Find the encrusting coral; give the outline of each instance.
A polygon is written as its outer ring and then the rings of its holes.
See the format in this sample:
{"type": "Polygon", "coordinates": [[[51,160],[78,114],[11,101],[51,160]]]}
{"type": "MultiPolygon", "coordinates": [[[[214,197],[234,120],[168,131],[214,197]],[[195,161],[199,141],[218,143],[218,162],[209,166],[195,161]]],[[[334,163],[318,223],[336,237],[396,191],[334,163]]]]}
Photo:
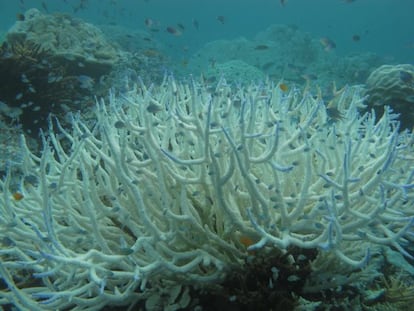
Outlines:
{"type": "MultiPolygon", "coordinates": [[[[286,93],[270,82],[235,88],[220,79],[214,90],[194,81],[182,84],[168,77],[161,85],[148,87],[141,83],[127,93],[110,95],[109,103],[97,102],[95,126],[87,126],[80,116],[73,116],[72,130],[65,129],[58,124],[52,125],[40,156],[29,151],[22,136],[21,179],[18,195],[10,191],[11,175],[0,182],[0,274],[4,282],[0,291],[0,305],[13,305],[20,309],[41,310],[71,309],[76,310],[99,310],[106,306],[133,305],[145,301],[147,310],[174,310],[192,304],[189,283],[199,288],[223,281],[233,268],[240,267],[255,253],[265,257],[275,250],[282,255],[295,248],[295,256],[287,256],[291,265],[302,266],[297,261],[304,260],[303,271],[291,269],[296,274],[288,275],[277,267],[272,268],[272,286],[277,287],[281,280],[295,282],[298,277],[308,275],[316,266],[306,264],[311,260],[326,263],[336,260],[356,271],[370,265],[379,248],[391,248],[412,259],[407,245],[412,239],[414,216],[412,211],[414,166],[412,134],[407,131],[400,132],[394,115],[387,109],[379,119],[372,113],[358,114],[364,100],[357,88],[346,88],[337,94],[334,106],[342,115],[333,123],[321,97],[293,89],[286,93]],[[310,256],[296,254],[300,249],[308,249],[310,256]]],[[[244,292],[241,287],[232,294],[244,292]]],[[[286,259],[277,259],[284,266],[286,259]]]]}
{"type": "Polygon", "coordinates": [[[380,115],[383,111],[383,106],[389,106],[396,112],[401,114],[400,120],[404,128],[413,128],[414,124],[413,120],[414,114],[414,66],[410,64],[400,64],[398,65],[383,65],[374,70],[369,76],[366,82],[365,90],[365,94],[368,95],[367,99],[367,103],[370,108],[374,108],[380,115]]]}

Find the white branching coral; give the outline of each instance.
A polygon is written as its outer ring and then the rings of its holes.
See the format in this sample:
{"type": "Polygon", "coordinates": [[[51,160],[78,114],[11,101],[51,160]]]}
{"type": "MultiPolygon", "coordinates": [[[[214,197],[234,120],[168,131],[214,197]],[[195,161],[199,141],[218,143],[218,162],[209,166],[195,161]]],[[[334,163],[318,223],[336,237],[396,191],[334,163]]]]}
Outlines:
{"type": "Polygon", "coordinates": [[[195,82],[183,85],[168,77],[159,87],[139,85],[130,93],[110,96],[108,105],[99,101],[96,111],[96,124],[88,126],[77,116],[73,118],[73,129],[69,131],[58,127],[51,130],[40,158],[31,152],[23,143],[21,195],[17,200],[10,190],[11,176],[0,182],[2,194],[0,201],[0,272],[3,282],[0,286],[0,305],[11,304],[21,309],[40,310],[50,309],[98,310],[107,305],[133,304],[141,300],[153,301],[156,289],[174,288],[174,294],[166,304],[186,305],[189,291],[178,292],[177,285],[189,283],[199,284],[221,280],[229,268],[242,263],[249,251],[271,248],[286,249],[290,246],[320,250],[320,256],[335,256],[356,268],[369,264],[371,245],[393,247],[406,256],[411,256],[405,248],[413,233],[413,178],[412,133],[398,133],[398,124],[388,110],[377,120],[373,114],[358,114],[362,101],[357,89],[349,88],[337,94],[335,108],[342,112],[342,117],[331,121],[321,97],[293,90],[287,94],[270,83],[245,87],[232,87],[221,81],[213,90],[195,82]]]}

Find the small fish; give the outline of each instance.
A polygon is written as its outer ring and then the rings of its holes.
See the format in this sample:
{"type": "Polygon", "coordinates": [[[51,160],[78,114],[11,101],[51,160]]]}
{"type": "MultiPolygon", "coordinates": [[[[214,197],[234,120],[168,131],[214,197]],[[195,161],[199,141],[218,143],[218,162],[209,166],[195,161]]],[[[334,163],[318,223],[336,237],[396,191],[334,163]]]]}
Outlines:
{"type": "Polygon", "coordinates": [[[284,92],[287,92],[289,89],[288,85],[285,83],[280,83],[279,85],[279,89],[284,92]]]}
{"type": "Polygon", "coordinates": [[[266,71],[267,70],[271,68],[275,63],[274,61],[269,61],[271,62],[268,62],[262,65],[261,68],[266,71]]]}
{"type": "Polygon", "coordinates": [[[254,49],[257,50],[265,50],[269,49],[269,46],[262,44],[264,45],[256,45],[254,49]]]}
{"type": "Polygon", "coordinates": [[[24,195],[20,192],[16,191],[18,192],[14,192],[12,195],[13,199],[17,201],[19,201],[23,199],[24,197],[24,195]]]}
{"type": "Polygon", "coordinates": [[[360,35],[356,34],[355,33],[352,37],[352,40],[355,42],[359,42],[361,38],[360,35]]]}
{"type": "Polygon", "coordinates": [[[14,246],[17,244],[10,238],[6,236],[7,237],[3,237],[0,241],[0,244],[3,244],[5,246],[10,246],[8,247],[14,246]]]}
{"type": "Polygon", "coordinates": [[[118,129],[124,128],[125,127],[125,123],[122,121],[119,120],[115,122],[114,127],[118,129]]]}
{"type": "Polygon", "coordinates": [[[33,175],[26,175],[24,178],[24,183],[27,187],[28,185],[32,186],[37,186],[39,182],[39,178],[37,176],[33,175]]]}
{"type": "Polygon", "coordinates": [[[407,101],[411,103],[414,103],[414,95],[408,95],[410,96],[406,96],[405,99],[407,101]]]}
{"type": "Polygon", "coordinates": [[[307,68],[304,66],[302,66],[291,63],[288,63],[287,66],[288,69],[297,73],[301,73],[307,68]]]}
{"type": "Polygon", "coordinates": [[[280,0],[280,4],[283,8],[285,6],[287,1],[285,0],[280,0]]]}
{"type": "Polygon", "coordinates": [[[325,51],[329,51],[337,47],[334,41],[327,37],[324,37],[320,39],[320,42],[322,46],[323,46],[325,51]]]}
{"type": "Polygon", "coordinates": [[[400,79],[403,83],[408,84],[412,83],[413,81],[413,77],[412,73],[411,73],[407,71],[401,70],[399,73],[400,79]]]}
{"type": "Polygon", "coordinates": [[[156,113],[162,110],[161,107],[155,104],[152,103],[148,105],[146,110],[150,113],[156,113]]]}
{"type": "Polygon", "coordinates": [[[29,84],[28,89],[29,92],[32,93],[36,93],[36,89],[32,86],[34,85],[29,84]]]}
{"type": "Polygon", "coordinates": [[[246,236],[241,236],[239,239],[240,243],[247,248],[252,245],[254,244],[254,242],[250,237],[246,236]]]}
{"type": "Polygon", "coordinates": [[[22,73],[21,76],[21,80],[22,82],[28,84],[26,83],[30,83],[30,81],[27,77],[26,74],[22,73]]]}
{"type": "Polygon", "coordinates": [[[218,80],[217,76],[214,76],[214,75],[206,79],[206,82],[210,83],[214,83],[218,80]]]}
{"type": "Polygon", "coordinates": [[[42,1],[41,5],[45,12],[49,14],[49,10],[45,2],[46,1],[42,1]]]}
{"type": "Polygon", "coordinates": [[[183,31],[185,30],[185,26],[183,24],[179,23],[177,23],[177,28],[181,30],[180,31],[184,32],[183,31]]]}
{"type": "Polygon", "coordinates": [[[214,58],[209,58],[208,61],[211,68],[215,68],[216,63],[216,59],[214,58]]]}
{"type": "Polygon", "coordinates": [[[195,29],[198,30],[199,30],[199,22],[195,19],[193,17],[192,22],[192,24],[195,29]]]}
{"type": "Polygon", "coordinates": [[[87,1],[89,0],[80,0],[79,4],[77,6],[73,7],[73,12],[76,13],[80,10],[82,9],[86,9],[87,7],[87,1]]]}
{"type": "Polygon", "coordinates": [[[134,251],[133,249],[126,247],[121,247],[119,251],[119,254],[121,255],[128,256],[126,255],[131,255],[134,251]]]}
{"type": "Polygon", "coordinates": [[[154,49],[146,49],[142,51],[142,54],[146,56],[151,58],[152,57],[161,57],[161,53],[158,50],[154,49]]]}
{"type": "Polygon", "coordinates": [[[216,17],[217,21],[218,21],[222,24],[224,24],[226,19],[224,16],[221,15],[216,17]]]}
{"type": "Polygon", "coordinates": [[[183,33],[176,28],[171,26],[168,26],[166,29],[167,32],[175,36],[181,36],[182,34],[183,33]]]}
{"type": "Polygon", "coordinates": [[[327,107],[326,110],[326,112],[330,121],[332,122],[336,122],[344,119],[344,117],[343,113],[340,112],[338,108],[334,107],[327,107]]]}
{"type": "Polygon", "coordinates": [[[50,72],[48,73],[47,82],[49,83],[53,83],[60,82],[63,78],[63,76],[50,72]]]}
{"type": "Polygon", "coordinates": [[[19,21],[24,21],[25,19],[25,18],[24,14],[20,13],[17,13],[16,16],[16,20],[19,21]]]}
{"type": "Polygon", "coordinates": [[[154,24],[154,21],[150,18],[145,18],[144,23],[147,28],[151,28],[154,24]]]}
{"type": "Polygon", "coordinates": [[[93,89],[94,83],[95,83],[93,78],[89,76],[85,75],[80,75],[76,77],[79,83],[79,87],[83,89],[93,89]]]}
{"type": "Polygon", "coordinates": [[[315,80],[316,80],[318,79],[317,75],[310,73],[306,74],[301,75],[302,78],[308,81],[315,80]]]}

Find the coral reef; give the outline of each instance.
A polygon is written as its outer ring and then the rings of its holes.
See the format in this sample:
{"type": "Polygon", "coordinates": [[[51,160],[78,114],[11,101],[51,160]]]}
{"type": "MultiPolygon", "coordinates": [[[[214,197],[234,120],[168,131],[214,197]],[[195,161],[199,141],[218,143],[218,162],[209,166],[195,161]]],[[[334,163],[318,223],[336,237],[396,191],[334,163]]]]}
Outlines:
{"type": "Polygon", "coordinates": [[[383,65],[374,70],[367,79],[365,85],[365,92],[368,96],[367,101],[368,106],[375,109],[379,114],[383,114],[383,107],[386,105],[390,106],[396,112],[400,114],[400,119],[403,127],[414,128],[414,66],[410,64],[400,64],[398,65],[383,65]]]}
{"type": "Polygon", "coordinates": [[[108,87],[101,78],[104,74],[108,74],[114,65],[119,62],[121,53],[111,44],[106,40],[104,36],[96,27],[65,14],[43,14],[35,9],[30,9],[25,14],[24,20],[16,22],[8,32],[0,50],[0,70],[9,74],[0,76],[0,100],[7,106],[6,110],[17,109],[20,113],[12,117],[1,109],[3,116],[13,120],[19,120],[27,133],[37,137],[39,130],[47,128],[47,118],[50,113],[64,117],[67,112],[81,109],[92,103],[95,95],[99,96],[107,93],[108,87]]]}
{"type": "Polygon", "coordinates": [[[315,61],[315,60],[322,51],[309,35],[302,33],[295,28],[283,25],[273,25],[264,31],[258,34],[251,40],[244,38],[239,38],[232,40],[219,40],[208,43],[198,52],[192,58],[189,64],[189,68],[194,72],[200,71],[209,66],[212,62],[221,63],[233,60],[240,60],[250,65],[258,68],[270,75],[281,76],[280,73],[286,68],[286,64],[296,64],[299,66],[305,66],[315,61]]]}
{"type": "Polygon", "coordinates": [[[166,68],[171,67],[171,60],[168,56],[168,50],[153,34],[143,30],[137,30],[131,31],[131,29],[125,28],[118,26],[100,26],[100,28],[108,39],[112,42],[116,43],[122,49],[124,57],[120,64],[114,69],[114,75],[109,77],[114,87],[119,82],[124,72],[133,70],[135,73],[135,79],[132,81],[137,81],[138,76],[142,78],[146,83],[160,83],[164,76],[166,68]]]}
{"type": "Polygon", "coordinates": [[[399,132],[398,123],[386,108],[380,119],[368,113],[358,114],[364,100],[358,88],[345,88],[335,94],[335,107],[342,117],[331,121],[321,96],[292,89],[286,93],[270,82],[234,88],[221,79],[214,88],[193,81],[184,85],[167,76],[162,84],[147,86],[141,83],[127,93],[111,94],[108,104],[97,102],[96,124],[89,125],[77,115],[73,116],[70,130],[57,125],[44,140],[44,147],[40,157],[30,151],[22,137],[23,148],[18,167],[21,173],[19,187],[11,190],[12,173],[0,182],[0,276],[0,305],[26,310],[100,310],[105,307],[136,306],[151,310],[199,309],[209,292],[250,307],[263,292],[268,293],[275,305],[292,308],[302,301],[316,305],[320,299],[343,300],[351,306],[360,303],[359,290],[379,277],[374,271],[382,264],[381,254],[391,248],[412,261],[412,252],[414,213],[412,209],[414,165],[412,135],[409,131],[399,132]],[[292,294],[286,295],[285,285],[292,294]]]}
{"type": "Polygon", "coordinates": [[[259,69],[240,60],[232,60],[222,63],[217,63],[206,71],[204,75],[205,79],[210,82],[216,83],[217,77],[222,77],[229,81],[236,82],[250,83],[254,81],[264,81],[265,77],[264,73],[259,69]]]}
{"type": "Polygon", "coordinates": [[[5,113],[13,114],[17,113],[13,110],[10,110],[4,103],[0,102],[0,111],[2,111],[2,114],[0,114],[0,153],[0,178],[5,178],[7,171],[10,167],[9,163],[15,159],[17,163],[21,153],[21,150],[18,137],[22,134],[21,128],[18,124],[14,123],[10,123],[1,115],[5,113]]]}
{"type": "MultiPolygon", "coordinates": [[[[272,25],[251,39],[241,38],[230,40],[219,40],[208,43],[191,57],[189,61],[187,71],[193,74],[202,73],[211,75],[215,70],[215,65],[237,60],[247,63],[271,78],[278,80],[282,77],[286,81],[300,85],[307,83],[322,88],[323,90],[331,88],[332,81],[336,82],[339,87],[348,84],[360,84],[364,82],[372,70],[384,63],[383,59],[371,53],[363,53],[342,57],[337,56],[333,51],[329,52],[325,51],[319,42],[309,34],[301,31],[297,27],[284,25],[272,25]]],[[[216,78],[220,78],[220,72],[216,78]]]]}
{"type": "Polygon", "coordinates": [[[39,47],[41,50],[46,51],[58,62],[64,62],[71,66],[74,74],[78,74],[84,70],[89,72],[93,72],[98,76],[108,72],[113,65],[116,64],[120,56],[118,50],[113,45],[108,42],[99,29],[91,24],[82,21],[67,14],[43,14],[36,9],[30,9],[25,13],[25,17],[23,21],[17,21],[8,32],[6,37],[9,44],[13,45],[17,42],[28,42],[39,47]],[[82,66],[78,65],[82,62],[82,66]]]}
{"type": "Polygon", "coordinates": [[[197,291],[192,291],[191,295],[198,304],[203,306],[203,310],[207,311],[220,310],[292,310],[299,305],[298,297],[302,297],[304,294],[303,290],[304,282],[309,276],[312,270],[311,263],[317,254],[315,249],[307,250],[292,247],[285,252],[278,251],[255,253],[247,257],[245,263],[229,272],[223,282],[218,286],[214,284],[203,287],[197,291]]]}

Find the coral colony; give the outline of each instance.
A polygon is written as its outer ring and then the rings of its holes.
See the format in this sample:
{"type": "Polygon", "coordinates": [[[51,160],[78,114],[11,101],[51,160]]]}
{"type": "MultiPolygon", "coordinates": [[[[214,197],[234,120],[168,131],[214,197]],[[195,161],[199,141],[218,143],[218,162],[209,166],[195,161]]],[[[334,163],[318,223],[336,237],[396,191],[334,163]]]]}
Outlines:
{"type": "MultiPolygon", "coordinates": [[[[131,305],[144,301],[148,310],[174,310],[190,304],[189,284],[198,287],[223,280],[232,267],[243,265],[247,257],[270,254],[276,250],[286,253],[290,248],[315,251],[314,275],[331,264],[349,271],[368,269],[379,252],[390,249],[410,258],[409,244],[413,238],[413,137],[408,131],[400,132],[396,118],[387,108],[382,116],[358,111],[364,104],[358,88],[346,88],[336,93],[333,103],[342,116],[331,120],[321,96],[293,89],[286,93],[270,82],[242,87],[230,86],[223,79],[213,88],[194,81],[182,84],[168,77],[158,87],[140,84],[127,93],[110,95],[108,104],[101,100],[97,103],[95,124],[86,124],[79,115],[73,116],[72,129],[65,129],[53,121],[40,156],[30,152],[22,137],[21,181],[16,190],[11,190],[14,177],[10,174],[0,182],[2,194],[0,200],[0,273],[3,279],[0,292],[0,305],[11,304],[22,310],[99,310],[105,306],[131,305]]],[[[273,267],[272,285],[277,286],[279,268],[273,267]]]]}

